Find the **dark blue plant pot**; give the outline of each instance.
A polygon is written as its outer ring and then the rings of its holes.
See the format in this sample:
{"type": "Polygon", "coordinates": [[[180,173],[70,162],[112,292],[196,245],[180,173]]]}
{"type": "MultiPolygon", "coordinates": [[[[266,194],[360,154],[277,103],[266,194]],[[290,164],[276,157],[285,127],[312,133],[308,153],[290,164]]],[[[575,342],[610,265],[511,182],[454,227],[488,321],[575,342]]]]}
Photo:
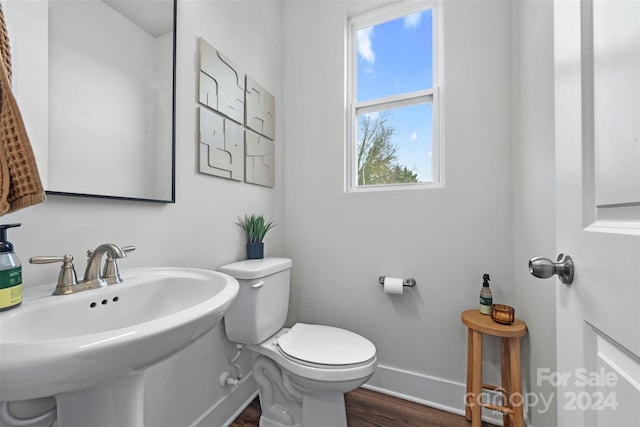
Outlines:
{"type": "Polygon", "coordinates": [[[264,243],[262,242],[255,243],[247,243],[247,258],[250,259],[260,259],[264,258],[264,243]]]}

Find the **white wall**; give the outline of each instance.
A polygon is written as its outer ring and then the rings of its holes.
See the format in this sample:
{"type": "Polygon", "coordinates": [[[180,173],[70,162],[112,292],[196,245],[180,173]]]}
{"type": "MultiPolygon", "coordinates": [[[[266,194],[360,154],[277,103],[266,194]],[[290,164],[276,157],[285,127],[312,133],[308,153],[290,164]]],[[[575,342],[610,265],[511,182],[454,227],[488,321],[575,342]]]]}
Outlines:
{"type": "MultiPolygon", "coordinates": [[[[439,190],[344,194],[345,110],[344,83],[346,18],[356,10],[377,7],[370,2],[286,2],[284,6],[285,44],[286,163],[285,202],[286,221],[285,253],[293,258],[291,320],[323,323],[351,329],[371,339],[378,349],[379,364],[462,383],[466,380],[466,330],[459,321],[462,310],[477,307],[483,272],[491,274],[495,302],[513,304],[511,171],[510,10],[507,2],[444,2],[445,83],[446,189],[439,190]],[[401,296],[384,295],[377,279],[380,275],[416,278],[417,287],[401,296]]],[[[499,370],[499,361],[486,367],[490,374],[499,370]]]]}
{"type": "MultiPolygon", "coordinates": [[[[522,353],[523,379],[525,389],[548,400],[557,392],[545,381],[541,387],[537,383],[537,368],[546,368],[553,373],[556,369],[555,298],[555,280],[536,279],[528,273],[528,260],[535,256],[543,256],[555,259],[555,171],[553,69],[553,1],[522,0],[513,3],[512,25],[513,31],[512,57],[513,77],[512,91],[513,119],[513,171],[514,241],[514,293],[518,316],[527,322],[529,332],[523,341],[522,353]]],[[[526,414],[530,425],[540,427],[556,425],[556,399],[545,412],[543,403],[531,406],[526,414]]]]}
{"type": "MultiPolygon", "coordinates": [[[[197,173],[197,37],[202,36],[227,55],[276,96],[276,135],[283,135],[282,15],[280,3],[259,1],[178,1],[176,144],[177,152],[176,204],[163,204],[51,196],[43,204],[3,217],[2,223],[21,222],[23,227],[12,230],[11,239],[24,264],[23,273],[24,287],[56,281],[59,265],[31,265],[26,262],[30,256],[73,254],[78,274],[83,275],[86,250],[105,242],[136,246],[137,250],[119,262],[120,268],[154,265],[180,266],[216,269],[223,264],[245,258],[244,235],[234,223],[238,216],[256,211],[274,219],[279,225],[265,238],[266,256],[282,255],[283,249],[283,139],[279,137],[276,143],[276,181],[274,189],[229,181],[197,173]]],[[[219,386],[219,375],[231,368],[227,361],[235,352],[235,346],[227,342],[221,323],[200,341],[179,355],[148,370],[145,404],[146,425],[156,427],[187,426],[229,392],[219,386]]],[[[250,360],[248,353],[241,360],[247,373],[250,360]]]]}
{"type": "MultiPolygon", "coordinates": [[[[457,1],[444,3],[446,189],[438,190],[348,194],[342,192],[344,159],[344,27],[347,16],[379,6],[370,2],[285,2],[285,82],[287,160],[285,252],[294,258],[293,295],[290,320],[325,323],[350,328],[372,339],[377,346],[380,365],[463,384],[465,380],[466,334],[459,320],[459,311],[476,306],[482,273],[491,273],[495,301],[515,305],[517,315],[528,323],[529,334],[523,341],[524,392],[551,397],[554,390],[536,385],[536,367],[555,369],[554,287],[528,276],[527,260],[534,255],[554,253],[553,55],[552,2],[457,1]],[[419,286],[401,297],[385,296],[376,281],[379,275],[415,277],[419,286]],[[305,92],[296,89],[310,81],[305,92]]],[[[540,427],[556,425],[555,401],[541,414],[541,405],[527,410],[528,423],[540,427]]],[[[498,378],[498,342],[487,339],[484,370],[489,380],[498,378]]],[[[412,396],[409,385],[403,393],[412,396]]]]}

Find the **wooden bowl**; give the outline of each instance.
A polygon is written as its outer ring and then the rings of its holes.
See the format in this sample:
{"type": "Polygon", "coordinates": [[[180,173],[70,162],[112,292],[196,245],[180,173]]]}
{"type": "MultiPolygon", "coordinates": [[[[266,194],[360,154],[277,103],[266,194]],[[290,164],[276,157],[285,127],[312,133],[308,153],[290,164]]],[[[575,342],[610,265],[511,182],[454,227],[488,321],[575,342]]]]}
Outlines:
{"type": "Polygon", "coordinates": [[[513,323],[515,320],[515,309],[510,306],[502,304],[493,304],[491,307],[491,317],[495,322],[508,325],[513,323]]]}

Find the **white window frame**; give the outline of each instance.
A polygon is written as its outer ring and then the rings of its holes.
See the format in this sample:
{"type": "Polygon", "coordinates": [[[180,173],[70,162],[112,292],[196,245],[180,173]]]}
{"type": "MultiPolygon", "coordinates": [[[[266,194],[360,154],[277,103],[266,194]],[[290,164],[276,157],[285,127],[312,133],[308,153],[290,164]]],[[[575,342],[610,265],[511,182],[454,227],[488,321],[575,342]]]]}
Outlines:
{"type": "Polygon", "coordinates": [[[402,1],[348,19],[347,38],[347,77],[346,84],[347,98],[346,167],[345,192],[364,192],[398,190],[444,188],[444,140],[443,91],[443,45],[441,8],[437,0],[430,1],[402,1]],[[357,103],[357,69],[358,64],[357,43],[357,30],[391,21],[428,8],[432,8],[433,78],[433,85],[431,89],[416,91],[357,103]],[[392,109],[428,103],[430,100],[432,107],[432,181],[419,183],[407,183],[358,186],[357,181],[356,147],[357,143],[358,114],[392,109]]]}

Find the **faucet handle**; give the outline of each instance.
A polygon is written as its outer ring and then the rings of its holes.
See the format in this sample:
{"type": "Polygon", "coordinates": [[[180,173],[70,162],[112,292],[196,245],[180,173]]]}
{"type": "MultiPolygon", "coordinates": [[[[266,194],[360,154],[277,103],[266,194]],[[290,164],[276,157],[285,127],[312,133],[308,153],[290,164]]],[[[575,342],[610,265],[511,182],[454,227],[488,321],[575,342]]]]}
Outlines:
{"type": "Polygon", "coordinates": [[[73,256],[69,254],[62,256],[35,256],[30,258],[29,261],[32,264],[45,264],[57,262],[62,262],[62,264],[58,277],[56,288],[53,294],[56,295],[69,294],[74,292],[74,286],[78,284],[77,277],[72,260],[73,262],[73,256]]]}
{"type": "Polygon", "coordinates": [[[124,246],[121,248],[123,252],[128,253],[134,251],[135,251],[136,247],[132,245],[128,245],[130,246],[124,246]]]}
{"type": "MultiPolygon", "coordinates": [[[[102,278],[106,280],[109,285],[123,282],[119,275],[118,266],[115,259],[108,252],[105,262],[102,275],[102,278]]],[[[124,246],[120,248],[125,254],[133,251],[136,249],[135,246],[124,246]]]]}

